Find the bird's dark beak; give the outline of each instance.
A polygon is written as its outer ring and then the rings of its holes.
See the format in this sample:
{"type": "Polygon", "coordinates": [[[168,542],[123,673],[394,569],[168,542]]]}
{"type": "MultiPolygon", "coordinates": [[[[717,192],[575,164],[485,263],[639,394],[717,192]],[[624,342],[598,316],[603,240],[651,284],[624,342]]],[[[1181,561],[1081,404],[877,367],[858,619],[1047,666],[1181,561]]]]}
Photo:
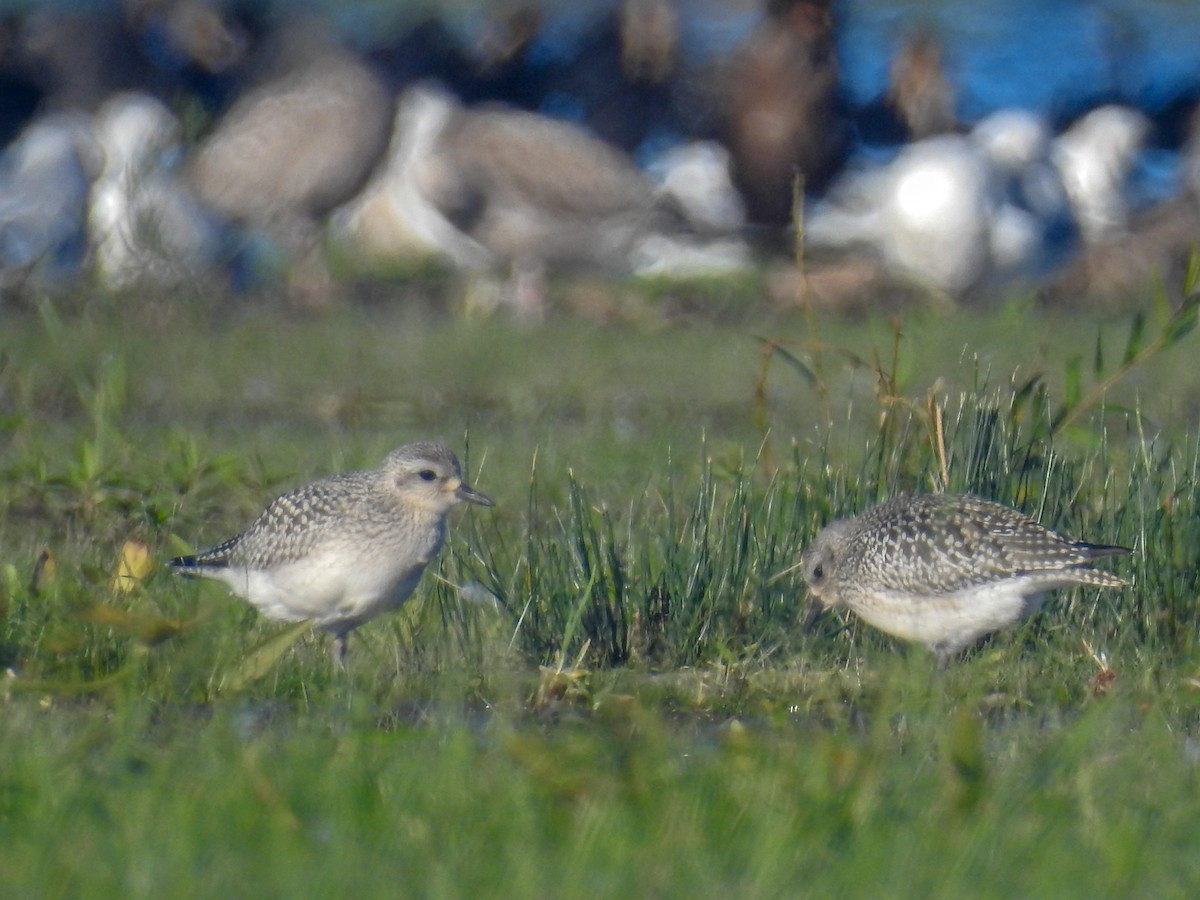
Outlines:
{"type": "Polygon", "coordinates": [[[810,632],[814,629],[817,619],[825,608],[824,604],[811,594],[807,597],[801,623],[801,630],[804,632],[810,632]]]}
{"type": "Polygon", "coordinates": [[[483,506],[489,507],[493,507],[495,504],[493,500],[485,494],[462,482],[455,492],[456,497],[461,501],[473,503],[483,506]]]}

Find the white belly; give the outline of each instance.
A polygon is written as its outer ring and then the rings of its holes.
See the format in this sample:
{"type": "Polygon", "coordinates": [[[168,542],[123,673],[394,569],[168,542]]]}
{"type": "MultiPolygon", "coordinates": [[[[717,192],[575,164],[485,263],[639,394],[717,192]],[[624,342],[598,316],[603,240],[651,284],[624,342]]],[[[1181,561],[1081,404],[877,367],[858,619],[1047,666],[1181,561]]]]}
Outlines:
{"type": "Polygon", "coordinates": [[[353,627],[381,613],[399,607],[415,588],[425,567],[424,563],[406,566],[382,563],[376,559],[370,564],[333,553],[312,555],[302,560],[265,569],[232,568],[211,572],[270,619],[291,620],[313,619],[318,626],[334,630],[341,627],[353,627]]]}
{"type": "Polygon", "coordinates": [[[922,643],[945,652],[956,652],[969,646],[987,634],[1008,627],[1039,607],[1042,595],[1027,597],[1010,583],[935,597],[924,597],[897,595],[871,595],[859,599],[850,606],[866,622],[900,639],[922,643]]]}

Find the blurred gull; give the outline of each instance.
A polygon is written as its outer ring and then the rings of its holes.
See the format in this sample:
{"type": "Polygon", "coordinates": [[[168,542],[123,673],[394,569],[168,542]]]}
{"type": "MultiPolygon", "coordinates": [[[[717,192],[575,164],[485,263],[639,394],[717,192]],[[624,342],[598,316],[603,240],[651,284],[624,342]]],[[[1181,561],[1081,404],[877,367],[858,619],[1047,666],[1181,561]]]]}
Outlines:
{"type": "Polygon", "coordinates": [[[1079,255],[1056,272],[1043,288],[1043,296],[1054,303],[1077,302],[1082,298],[1088,303],[1144,305],[1147,289],[1159,282],[1170,294],[1181,294],[1186,288],[1190,261],[1200,230],[1200,117],[1194,117],[1190,136],[1182,149],[1179,172],[1178,192],[1131,217],[1122,228],[1090,242],[1079,255]]]}
{"type": "Polygon", "coordinates": [[[1066,199],[1057,171],[1050,162],[1051,140],[1049,125],[1041,116],[1023,109],[1011,108],[998,110],[980,121],[971,131],[971,138],[984,152],[996,169],[1006,194],[1019,196],[1040,214],[1055,215],[1063,211],[1066,199]]]}
{"type": "Polygon", "coordinates": [[[914,143],[896,159],[894,188],[883,206],[882,252],[885,262],[893,268],[928,281],[950,293],[962,293],[976,282],[987,265],[989,252],[989,169],[983,155],[968,141],[952,136],[941,136],[914,143]]]}
{"type": "Polygon", "coordinates": [[[731,155],[722,145],[714,141],[693,141],[669,148],[647,165],[647,172],[658,182],[660,194],[673,198],[680,206],[691,223],[716,233],[737,233],[746,226],[745,204],[733,183],[731,175],[731,155]]]}
{"type": "Polygon", "coordinates": [[[0,157],[0,289],[8,290],[31,279],[40,285],[61,287],[78,274],[86,256],[86,212],[90,186],[102,166],[102,153],[93,138],[86,115],[65,113],[46,116],[27,127],[0,157]]]}
{"type": "Polygon", "coordinates": [[[394,128],[384,164],[360,194],[333,214],[330,227],[336,241],[367,261],[421,261],[428,258],[440,258],[461,269],[485,269],[496,261],[491,252],[459,229],[429,197],[426,183],[430,169],[435,166],[439,139],[458,108],[456,101],[441,89],[425,86],[408,89],[398,102],[394,128]]]}
{"type": "Polygon", "coordinates": [[[334,227],[340,239],[377,256],[433,253],[466,270],[509,264],[516,272],[538,272],[546,267],[595,269],[616,273],[649,271],[685,274],[726,270],[745,262],[736,245],[699,239],[677,203],[656,192],[653,184],[623,153],[572,124],[500,106],[466,108],[441,88],[421,84],[406,91],[399,102],[388,164],[359,198],[334,216],[334,227]]]}
{"type": "Polygon", "coordinates": [[[551,265],[592,267],[612,271],[626,270],[633,246],[644,235],[674,228],[680,223],[655,202],[653,184],[620,152],[572,124],[517,110],[493,106],[469,110],[460,108],[441,131],[437,156],[429,160],[423,187],[436,205],[458,226],[502,259],[513,261],[536,259],[551,265]]]}
{"type": "Polygon", "coordinates": [[[856,245],[873,247],[889,271],[958,297],[986,280],[1042,269],[1050,246],[1067,227],[1067,204],[1055,169],[1048,163],[1048,132],[1037,116],[1009,109],[986,118],[968,135],[940,135],[905,146],[890,164],[844,177],[823,202],[814,205],[806,218],[805,240],[810,246],[846,248],[856,245]]]}
{"type": "Polygon", "coordinates": [[[1002,276],[1018,274],[1042,275],[1076,244],[1077,229],[1071,205],[1058,170],[1051,159],[1052,143],[1049,125],[1041,116],[1023,109],[1012,108],[997,111],[977,123],[970,136],[992,165],[991,272],[1002,276]]]}
{"type": "Polygon", "coordinates": [[[135,284],[165,286],[182,284],[202,276],[217,259],[221,245],[218,223],[191,195],[181,180],[175,177],[170,165],[181,151],[181,126],[175,116],[158,100],[144,93],[122,93],[109,98],[96,114],[93,128],[106,157],[103,171],[93,187],[88,222],[97,275],[112,288],[126,288],[135,284]]]}
{"type": "Polygon", "coordinates": [[[358,193],[386,148],[392,113],[392,98],[380,79],[357,56],[333,43],[322,31],[299,26],[282,37],[278,73],[242,96],[201,144],[187,166],[187,178],[201,200],[227,219],[266,231],[295,261],[320,277],[319,224],[326,214],[358,193]]]}
{"type": "Polygon", "coordinates": [[[1121,233],[1127,223],[1128,211],[1124,193],[1128,177],[1149,129],[1149,119],[1132,108],[1109,105],[1093,110],[1077,121],[1054,142],[1053,155],[1084,239],[1090,243],[1121,233]]]}
{"type": "Polygon", "coordinates": [[[348,56],[329,54],[278,81],[273,81],[244,95],[222,119],[213,133],[198,147],[188,174],[204,200],[231,219],[266,224],[297,217],[316,218],[353,194],[365,179],[384,146],[391,104],[383,87],[365,67],[348,56]]]}

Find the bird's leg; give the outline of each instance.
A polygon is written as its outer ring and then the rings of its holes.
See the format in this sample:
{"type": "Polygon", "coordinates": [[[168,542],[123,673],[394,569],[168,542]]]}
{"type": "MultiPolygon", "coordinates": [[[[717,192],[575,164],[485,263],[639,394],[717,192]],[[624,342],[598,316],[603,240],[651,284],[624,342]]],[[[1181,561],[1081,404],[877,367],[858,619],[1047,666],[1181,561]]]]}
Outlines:
{"type": "Polygon", "coordinates": [[[347,668],[347,633],[341,632],[333,635],[332,655],[333,665],[336,673],[344,673],[347,668]]]}
{"type": "Polygon", "coordinates": [[[510,301],[516,314],[521,321],[532,322],[540,322],[545,313],[547,289],[545,264],[539,259],[526,256],[514,261],[511,268],[510,283],[508,289],[510,301]]]}
{"type": "Polygon", "coordinates": [[[938,645],[933,648],[936,655],[936,668],[939,673],[945,672],[947,670],[952,654],[946,646],[942,645],[938,645]]]}

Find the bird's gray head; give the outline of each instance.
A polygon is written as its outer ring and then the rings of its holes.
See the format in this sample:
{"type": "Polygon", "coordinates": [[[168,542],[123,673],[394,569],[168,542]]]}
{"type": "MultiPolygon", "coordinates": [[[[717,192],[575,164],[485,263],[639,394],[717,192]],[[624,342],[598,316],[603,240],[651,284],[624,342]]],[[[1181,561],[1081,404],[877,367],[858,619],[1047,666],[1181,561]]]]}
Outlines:
{"type": "Polygon", "coordinates": [[[853,532],[853,521],[846,520],[832,523],[820,531],[804,553],[802,559],[803,575],[810,595],[827,607],[841,606],[838,568],[853,532]]]}
{"type": "Polygon", "coordinates": [[[391,452],[384,461],[379,471],[386,489],[408,506],[425,509],[442,516],[459,502],[468,502],[490,507],[495,504],[491,498],[463,482],[457,457],[449,448],[441,444],[426,442],[420,442],[405,445],[391,452]]]}

